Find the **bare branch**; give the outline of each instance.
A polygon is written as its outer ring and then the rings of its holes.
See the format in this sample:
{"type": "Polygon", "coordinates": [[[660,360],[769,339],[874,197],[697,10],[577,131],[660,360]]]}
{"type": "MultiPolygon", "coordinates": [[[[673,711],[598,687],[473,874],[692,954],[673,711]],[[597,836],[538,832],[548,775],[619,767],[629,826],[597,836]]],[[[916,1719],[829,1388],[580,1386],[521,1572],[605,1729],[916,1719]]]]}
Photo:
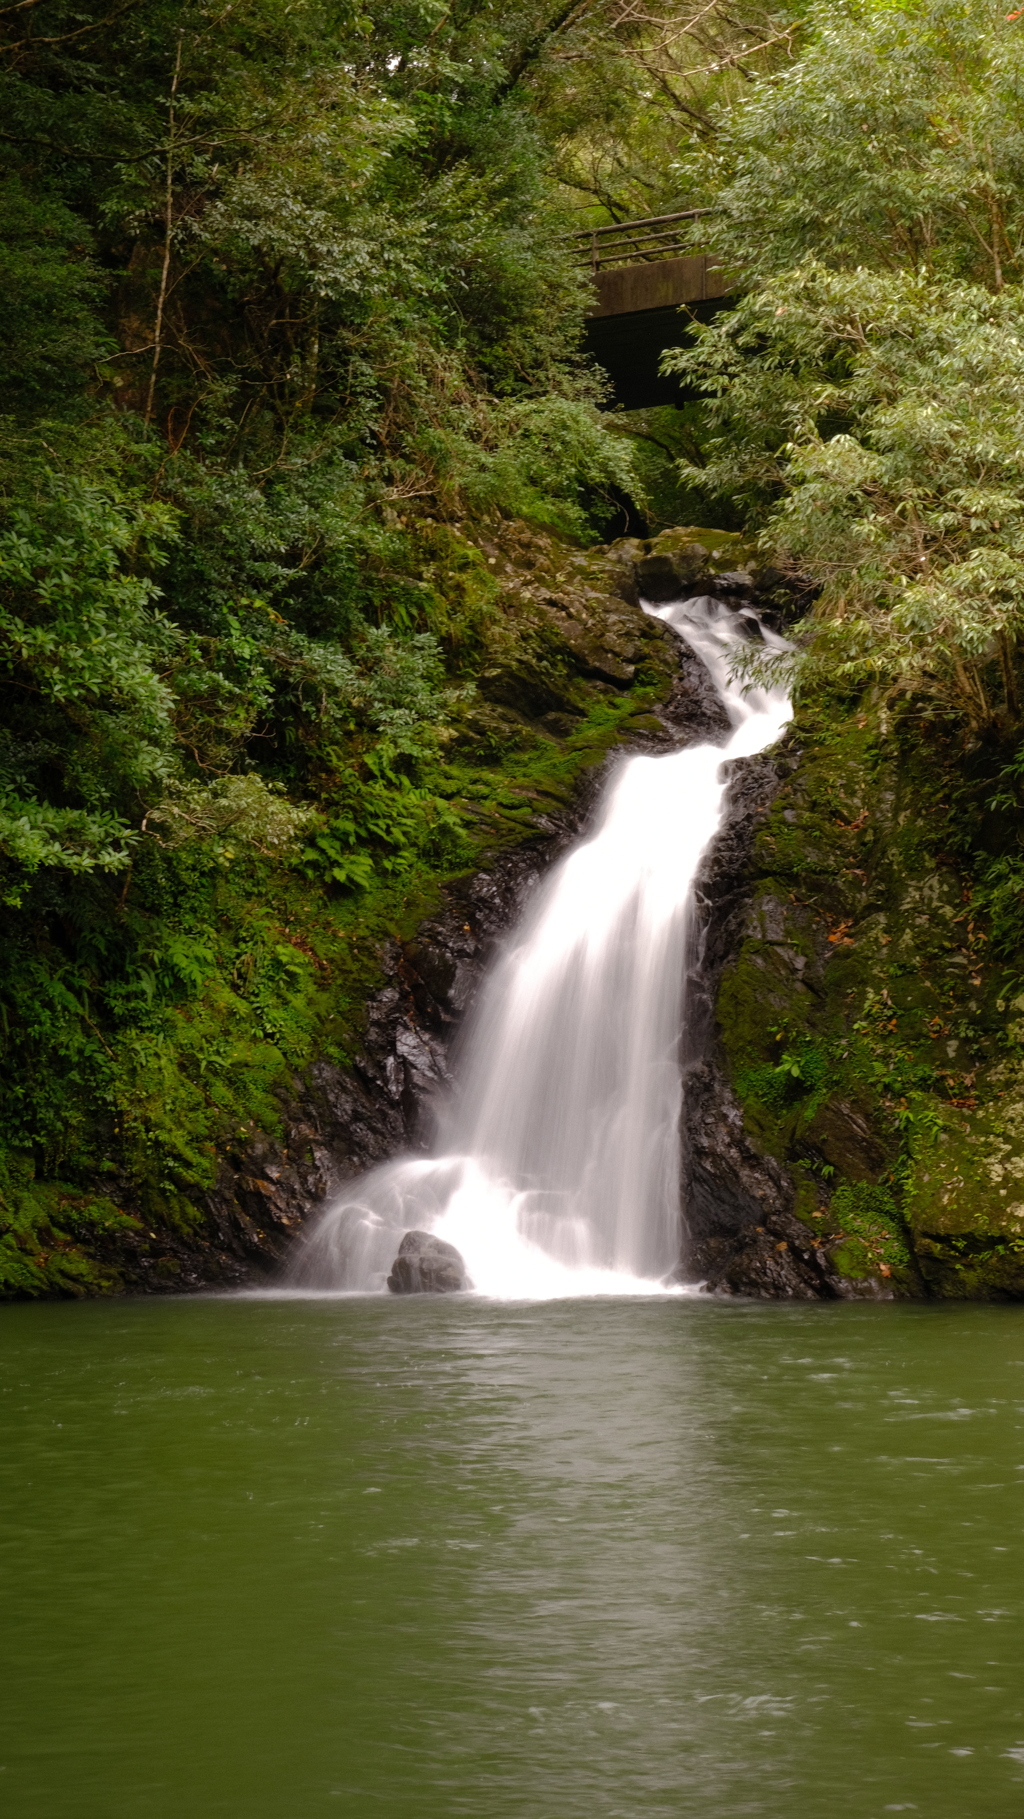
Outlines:
{"type": "MultiPolygon", "coordinates": [[[[7,45],[3,48],[9,53],[35,46],[64,44],[103,29],[111,24],[124,13],[138,4],[140,0],[123,0],[123,4],[102,19],[90,23],[71,32],[47,36],[31,36],[7,45]]],[[[42,4],[42,0],[22,0],[23,4],[42,4]]],[[[11,11],[20,10],[20,7],[5,9],[11,11]]]]}
{"type": "Polygon", "coordinates": [[[173,174],[175,145],[174,132],[175,104],[180,76],[184,33],[179,33],[176,57],[168,108],[168,132],[165,197],[165,231],[162,267],[154,330],[154,350],[144,420],[148,424],[152,418],[155,389],[162,345],[164,312],[172,247],[173,225],[173,174]]]}

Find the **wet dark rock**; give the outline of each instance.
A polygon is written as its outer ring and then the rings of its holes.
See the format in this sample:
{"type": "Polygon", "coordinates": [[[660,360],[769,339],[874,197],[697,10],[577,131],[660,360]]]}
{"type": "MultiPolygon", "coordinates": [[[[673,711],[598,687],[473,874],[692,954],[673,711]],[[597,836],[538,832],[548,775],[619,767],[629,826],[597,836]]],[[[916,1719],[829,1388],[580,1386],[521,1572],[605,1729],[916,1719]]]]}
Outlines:
{"type": "Polygon", "coordinates": [[[760,1299],[812,1300],[829,1299],[892,1300],[893,1289],[873,1276],[856,1281],[840,1276],[832,1267],[827,1252],[814,1244],[814,1237],[797,1218],[768,1215],[760,1225],[748,1224],[730,1236],[719,1233],[707,1243],[702,1252],[703,1276],[708,1290],[717,1295],[735,1295],[760,1299]]]}
{"type": "Polygon", "coordinates": [[[477,677],[477,690],[486,701],[511,709],[527,718],[539,717],[553,711],[565,711],[574,705],[572,699],[554,685],[551,676],[535,665],[520,662],[491,667],[477,677]]]}
{"type": "Polygon", "coordinates": [[[714,1056],[690,1072],[686,1093],[686,1176],[687,1240],[684,1255],[686,1275],[702,1279],[711,1292],[769,1298],[816,1299],[846,1298],[852,1288],[832,1267],[812,1232],[792,1214],[793,1185],[776,1160],[759,1152],[746,1133],[740,1108],[714,1056]]]}
{"type": "Polygon", "coordinates": [[[731,724],[709,671],[701,658],[680,638],[670,632],[678,647],[678,670],[669,695],[657,710],[658,717],[673,736],[673,743],[685,744],[703,741],[724,743],[731,729],[731,724]]]}
{"type": "Polygon", "coordinates": [[[706,854],[694,882],[695,915],[687,978],[688,1032],[684,1068],[687,1073],[710,1059],[715,1045],[714,1008],[723,969],[741,936],[749,903],[753,844],[756,832],[779,787],[779,772],[773,757],[759,756],[725,761],[729,779],[721,829],[706,854]]]}
{"type": "Polygon", "coordinates": [[[861,1109],[837,1097],[827,1101],[819,1109],[806,1129],[804,1141],[812,1153],[816,1153],[843,1179],[855,1182],[877,1182],[888,1166],[890,1159],[861,1109]]]}
{"type": "Polygon", "coordinates": [[[539,722],[540,726],[553,737],[561,739],[568,737],[577,728],[581,716],[575,713],[552,712],[541,716],[539,722]]]}
{"type": "Polygon", "coordinates": [[[636,542],[633,546],[634,569],[640,594],[651,602],[659,603],[703,593],[710,593],[735,605],[755,595],[756,585],[753,567],[739,565],[750,562],[753,551],[740,534],[693,529],[667,529],[654,539],[636,542]]]}
{"type": "Polygon", "coordinates": [[[755,591],[753,578],[748,570],[736,570],[717,573],[714,577],[714,592],[717,597],[725,599],[733,604],[740,605],[743,598],[749,600],[755,591]]]}
{"type": "Polygon", "coordinates": [[[670,554],[653,554],[640,557],[636,564],[636,568],[639,587],[644,597],[658,605],[678,598],[686,581],[695,579],[699,566],[694,567],[693,574],[688,577],[681,573],[681,566],[670,554]]]}
{"type": "Polygon", "coordinates": [[[636,665],[626,660],[631,653],[627,644],[624,651],[621,644],[616,649],[616,641],[609,637],[602,643],[581,638],[566,639],[567,646],[571,651],[577,668],[582,675],[604,681],[616,686],[628,686],[634,679],[636,665]]]}
{"type": "MultiPolygon", "coordinates": [[[[662,534],[654,544],[638,551],[634,561],[639,593],[650,602],[663,603],[700,592],[715,591],[716,595],[735,594],[738,571],[729,571],[722,576],[723,586],[718,588],[719,575],[711,561],[707,546],[696,540],[678,539],[671,532],[662,534]]],[[[745,573],[742,577],[742,590],[748,594],[752,591],[751,577],[745,573]]]]}
{"type": "Polygon", "coordinates": [[[429,1233],[413,1229],[404,1235],[387,1281],[388,1290],[396,1294],[428,1293],[433,1294],[463,1291],[469,1286],[464,1260],[455,1246],[429,1233]]]}

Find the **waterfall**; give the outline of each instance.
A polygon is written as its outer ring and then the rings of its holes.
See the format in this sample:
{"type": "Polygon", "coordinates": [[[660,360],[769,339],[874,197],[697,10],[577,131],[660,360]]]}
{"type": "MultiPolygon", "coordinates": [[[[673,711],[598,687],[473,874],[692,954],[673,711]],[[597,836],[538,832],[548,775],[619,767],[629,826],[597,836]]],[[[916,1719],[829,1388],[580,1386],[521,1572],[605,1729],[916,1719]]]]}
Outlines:
{"type": "Polygon", "coordinates": [[[784,691],[744,686],[730,676],[730,657],[743,642],[760,638],[771,652],[789,648],[751,612],[706,596],[646,609],[667,622],[705,661],[733,728],[723,742],[626,759],[613,771],[592,833],[544,879],[481,989],[461,1053],[459,1090],[443,1121],[434,1157],[393,1161],[347,1186],[305,1243],[290,1272],[295,1285],[336,1290],[380,1289],[404,1231],[425,1228],[458,1246],[476,1290],[492,1296],[522,1298],[600,1293],[661,1292],[680,1262],[680,1041],[685,1019],[684,984],[694,881],[702,854],[719,827],[724,789],[722,760],[758,752],[776,741],[791,713],[784,691]]]}

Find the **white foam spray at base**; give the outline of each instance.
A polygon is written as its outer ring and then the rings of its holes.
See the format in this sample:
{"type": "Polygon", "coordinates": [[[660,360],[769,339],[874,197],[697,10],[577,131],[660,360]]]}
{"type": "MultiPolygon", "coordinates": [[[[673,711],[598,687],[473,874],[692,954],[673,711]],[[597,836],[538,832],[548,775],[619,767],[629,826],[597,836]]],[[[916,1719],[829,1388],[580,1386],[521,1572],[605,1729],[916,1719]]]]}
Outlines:
{"type": "Polygon", "coordinates": [[[594,830],[541,884],[480,993],[460,1061],[461,1089],[444,1122],[433,1158],[393,1161],[354,1182],[323,1216],[291,1267],[293,1285],[323,1291],[380,1290],[405,1230],[426,1229],[458,1246],[477,1291],[500,1298],[663,1292],[679,1261],[681,1221],[679,1136],[685,964],[694,880],[702,855],[721,823],[724,760],[759,752],[774,743],[791,715],[784,691],[743,687],[729,678],[729,655],[754,635],[776,652],[788,647],[750,614],[703,596],[652,610],[684,637],[709,668],[733,727],[725,743],[624,760],[609,782],[594,830]]]}

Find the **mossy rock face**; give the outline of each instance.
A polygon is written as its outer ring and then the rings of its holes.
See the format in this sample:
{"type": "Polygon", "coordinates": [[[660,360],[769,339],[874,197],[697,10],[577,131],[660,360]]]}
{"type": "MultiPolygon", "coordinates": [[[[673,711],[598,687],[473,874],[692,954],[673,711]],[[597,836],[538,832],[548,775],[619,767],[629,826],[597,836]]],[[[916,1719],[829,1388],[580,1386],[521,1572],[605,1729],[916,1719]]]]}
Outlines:
{"type": "Polygon", "coordinates": [[[103,1251],[126,1235],[139,1231],[139,1221],[123,1212],[108,1196],[83,1192],[73,1185],[53,1180],[37,1182],[31,1157],[7,1155],[0,1190],[0,1298],[31,1298],[56,1295],[73,1298],[117,1293],[125,1286],[120,1270],[103,1260],[103,1251]]]}
{"type": "Polygon", "coordinates": [[[950,1298],[974,1297],[983,1284],[988,1292],[1024,1298],[1024,1068],[1008,1060],[990,1069],[980,1088],[988,1103],[974,1107],[935,1107],[933,1119],[918,1134],[906,1185],[905,1210],[924,1278],[933,1293],[950,1298]]]}
{"type": "Polygon", "coordinates": [[[664,530],[654,539],[632,541],[629,547],[640,592],[649,600],[660,602],[699,592],[752,592],[759,564],[755,543],[742,535],[697,527],[678,527],[664,530]]]}
{"type": "Polygon", "coordinates": [[[864,1104],[853,1104],[837,1095],[822,1102],[803,1125],[802,1138],[809,1147],[823,1156],[826,1164],[845,1182],[875,1184],[884,1176],[892,1159],[891,1150],[887,1148],[874,1128],[871,1108],[864,1104]]]}
{"type": "Polygon", "coordinates": [[[678,668],[675,642],[664,626],[640,609],[631,542],[583,552],[569,547],[551,535],[523,525],[505,524],[475,535],[491,592],[491,611],[481,628],[479,646],[456,722],[457,748],[468,751],[477,732],[482,730],[493,755],[523,744],[524,727],[543,738],[565,740],[599,703],[617,698],[623,708],[644,712],[669,693],[678,668]],[[639,690],[648,691],[641,702],[633,700],[639,690]]]}
{"type": "Polygon", "coordinates": [[[749,900],[739,940],[722,976],[716,1007],[723,1067],[739,1100],[749,1138],[791,1174],[796,1215],[819,1232],[833,1268],[852,1282],[884,1267],[886,1279],[902,1295],[1024,1297],[1024,1000],[1001,999],[1006,973],[989,958],[984,925],[971,910],[971,884],[947,854],[951,811],[943,793],[948,779],[924,748],[879,730],[878,713],[840,703],[804,708],[775,758],[779,787],[755,840],[749,900]],[[851,1223],[851,1189],[888,1195],[884,1226],[896,1243],[851,1223]]]}
{"type": "MultiPolygon", "coordinates": [[[[429,784],[442,834],[413,856],[376,854],[369,884],[334,884],[270,864],[215,875],[194,900],[184,880],[179,943],[187,963],[170,991],[139,1016],[94,1031],[103,1095],[71,1101],[60,1156],[0,1155],[0,1295],[93,1294],[239,1280],[271,1267],[336,1179],[419,1142],[418,1109],[445,1078],[445,1042],[531,879],[576,826],[586,779],[617,745],[654,749],[709,730],[709,708],[668,630],[637,605],[645,573],[678,592],[749,593],[764,578],[753,545],[738,536],[691,526],[586,552],[523,525],[435,529],[429,583],[458,693],[429,784]]],[[[745,1219],[759,1193],[777,1197],[769,1232],[754,1210],[747,1234],[760,1293],[1024,1297],[1024,1003],[989,956],[984,927],[971,916],[970,883],[948,854],[947,776],[921,741],[884,732],[873,705],[837,700],[806,706],[773,758],[748,761],[772,780],[759,794],[752,860],[729,914],[729,949],[717,996],[716,1099],[723,1129],[732,1116],[737,1203],[745,1219]]],[[[149,915],[140,866],[131,911],[149,915]]]]}

